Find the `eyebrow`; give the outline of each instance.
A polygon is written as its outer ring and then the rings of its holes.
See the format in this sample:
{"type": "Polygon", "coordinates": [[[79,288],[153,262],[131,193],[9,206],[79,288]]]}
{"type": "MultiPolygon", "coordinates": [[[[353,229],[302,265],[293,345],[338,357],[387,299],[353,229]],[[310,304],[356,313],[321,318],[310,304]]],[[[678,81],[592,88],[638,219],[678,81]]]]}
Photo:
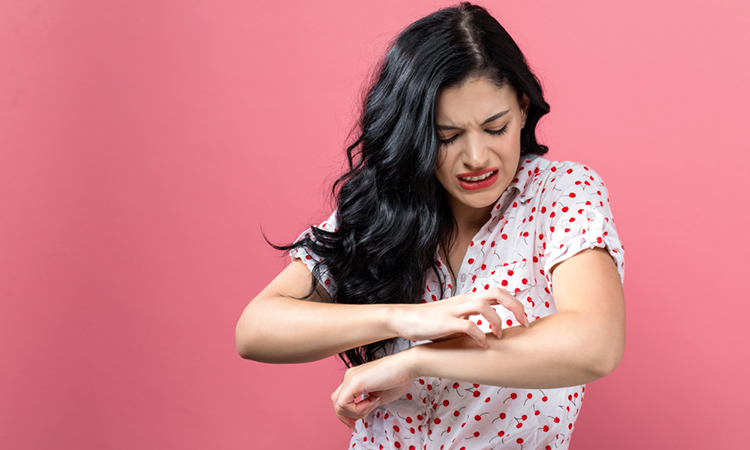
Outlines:
{"type": "MultiPolygon", "coordinates": [[[[502,117],[507,114],[511,110],[506,110],[492,116],[487,119],[481,124],[482,126],[487,124],[502,117]]],[[[437,129],[440,130],[457,130],[461,129],[459,127],[443,125],[437,125],[437,129]]]]}

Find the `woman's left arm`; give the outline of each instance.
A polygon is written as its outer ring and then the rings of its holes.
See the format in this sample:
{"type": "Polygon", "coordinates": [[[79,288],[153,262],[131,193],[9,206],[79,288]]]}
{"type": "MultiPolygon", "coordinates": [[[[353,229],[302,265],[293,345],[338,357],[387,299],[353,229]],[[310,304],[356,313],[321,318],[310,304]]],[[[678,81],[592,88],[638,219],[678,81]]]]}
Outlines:
{"type": "Polygon", "coordinates": [[[605,249],[595,248],[582,251],[556,265],[551,271],[553,293],[558,312],[532,322],[531,327],[516,326],[504,329],[502,340],[488,334],[489,349],[483,349],[469,336],[419,346],[348,370],[343,383],[332,397],[337,416],[348,425],[353,426],[353,420],[366,416],[372,408],[369,401],[357,405],[353,400],[365,393],[381,398],[381,404],[393,400],[407,391],[414,378],[425,376],[490,385],[532,389],[557,388],[584,384],[605,376],[617,367],[623,355],[625,342],[625,308],[621,281],[614,261],[605,249]]]}

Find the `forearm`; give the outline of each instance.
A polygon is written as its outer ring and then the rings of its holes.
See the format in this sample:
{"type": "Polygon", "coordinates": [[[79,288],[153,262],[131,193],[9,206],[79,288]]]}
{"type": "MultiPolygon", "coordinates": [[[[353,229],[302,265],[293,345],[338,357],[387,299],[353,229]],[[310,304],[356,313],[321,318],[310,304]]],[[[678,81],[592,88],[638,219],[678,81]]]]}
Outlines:
{"type": "Polygon", "coordinates": [[[619,330],[598,329],[592,326],[586,315],[570,311],[557,313],[535,321],[529,329],[519,326],[504,329],[502,340],[488,334],[489,350],[481,349],[473,339],[460,338],[418,346],[403,353],[403,357],[415,376],[439,377],[453,380],[500,386],[533,389],[573,386],[593,381],[612,371],[619,361],[618,353],[619,330]]]}
{"type": "Polygon", "coordinates": [[[276,296],[272,297],[257,298],[251,302],[241,316],[236,329],[236,339],[238,352],[244,358],[269,363],[300,363],[319,360],[346,350],[396,336],[389,327],[388,319],[391,315],[392,305],[350,305],[308,301],[276,296]]]}

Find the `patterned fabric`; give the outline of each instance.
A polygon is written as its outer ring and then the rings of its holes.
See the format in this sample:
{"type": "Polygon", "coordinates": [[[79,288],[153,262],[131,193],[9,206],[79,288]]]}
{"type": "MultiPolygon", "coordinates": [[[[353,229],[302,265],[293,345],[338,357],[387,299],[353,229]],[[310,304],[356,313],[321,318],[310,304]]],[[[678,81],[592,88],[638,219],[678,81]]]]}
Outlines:
{"type": "MultiPolygon", "coordinates": [[[[624,282],[624,249],[618,237],[609,204],[608,192],[601,178],[587,166],[572,162],[553,162],[541,156],[529,155],[523,160],[516,177],[494,205],[490,219],[472,240],[456,277],[455,295],[449,273],[439,256],[435,256],[444,278],[445,297],[498,287],[506,289],[523,303],[530,322],[556,312],[549,269],[583,250],[596,247],[606,248],[615,261],[620,277],[624,282]]],[[[356,449],[542,449],[567,449],[584,397],[585,385],[554,389],[519,389],[475,384],[428,377],[416,379],[408,394],[400,399],[378,407],[364,420],[360,420],[349,444],[356,449]]],[[[440,284],[432,272],[423,293],[423,302],[439,301],[440,284]]],[[[430,341],[416,342],[397,339],[388,353],[394,353],[430,341]]],[[[496,310],[507,327],[520,325],[509,311],[497,305],[496,310]]],[[[311,268],[317,256],[302,249],[291,252],[291,258],[301,258],[311,268]]],[[[335,284],[321,264],[321,283],[335,296],[335,284]]],[[[481,315],[470,317],[483,331],[490,332],[489,326],[481,315]]],[[[320,226],[325,229],[335,230],[335,214],[320,226]]]]}

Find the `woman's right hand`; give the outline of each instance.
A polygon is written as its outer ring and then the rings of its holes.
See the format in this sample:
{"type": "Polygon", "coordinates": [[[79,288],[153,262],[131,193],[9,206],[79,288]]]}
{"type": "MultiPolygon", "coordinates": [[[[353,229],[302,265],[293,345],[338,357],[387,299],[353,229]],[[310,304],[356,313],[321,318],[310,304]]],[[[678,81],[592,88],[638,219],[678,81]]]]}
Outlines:
{"type": "Polygon", "coordinates": [[[512,312],[518,321],[528,327],[529,322],[526,316],[521,302],[502,288],[494,288],[484,291],[460,295],[437,301],[411,305],[398,305],[399,309],[392,316],[391,325],[398,336],[414,341],[430,340],[434,341],[448,339],[468,335],[475,339],[483,348],[488,348],[486,336],[475,323],[469,320],[470,316],[480,314],[490,323],[492,331],[498,338],[502,338],[502,320],[491,305],[500,305],[512,312]]]}

